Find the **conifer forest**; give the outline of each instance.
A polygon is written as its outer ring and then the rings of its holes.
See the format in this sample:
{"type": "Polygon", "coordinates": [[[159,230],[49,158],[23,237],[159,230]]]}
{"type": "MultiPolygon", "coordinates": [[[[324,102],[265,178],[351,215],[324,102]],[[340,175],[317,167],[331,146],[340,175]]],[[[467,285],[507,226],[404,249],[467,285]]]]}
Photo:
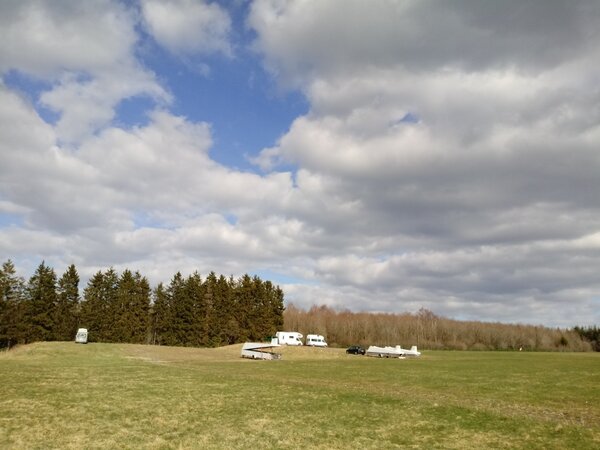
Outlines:
{"type": "Polygon", "coordinates": [[[253,340],[261,340],[275,333],[283,324],[283,291],[277,286],[256,276],[245,275],[238,279],[210,273],[203,279],[197,272],[186,277],[177,272],[168,284],[159,283],[153,290],[146,277],[139,273],[125,270],[120,274],[112,268],[93,274],[80,296],[79,287],[80,278],[73,264],[58,278],[53,268],[42,262],[28,281],[17,274],[13,263],[9,259],[0,270],[0,347],[4,348],[37,341],[73,341],[78,328],[88,328],[90,342],[138,343],[180,346],[218,346],[253,340]]]}

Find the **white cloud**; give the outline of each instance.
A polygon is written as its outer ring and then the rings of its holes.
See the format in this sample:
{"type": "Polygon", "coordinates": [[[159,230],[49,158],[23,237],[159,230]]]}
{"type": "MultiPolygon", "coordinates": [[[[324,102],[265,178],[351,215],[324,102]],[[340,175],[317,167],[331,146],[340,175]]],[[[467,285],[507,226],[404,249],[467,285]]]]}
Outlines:
{"type": "Polygon", "coordinates": [[[135,14],[120,3],[108,0],[98,0],[89,2],[69,1],[53,3],[37,1],[3,3],[0,7],[0,74],[13,70],[44,80],[53,86],[39,97],[40,104],[61,114],[56,131],[62,141],[75,144],[110,123],[114,116],[114,110],[121,100],[137,96],[148,96],[161,103],[169,102],[170,96],[156,81],[154,74],[138,64],[134,54],[137,41],[135,14]]]}
{"type": "Polygon", "coordinates": [[[109,74],[99,73],[90,80],[82,81],[77,77],[70,74],[62,78],[58,84],[50,91],[43,93],[40,97],[41,104],[61,114],[57,124],[56,130],[62,140],[71,143],[81,142],[85,137],[91,135],[111,122],[115,114],[115,109],[121,100],[142,95],[149,96],[159,103],[165,103],[171,98],[156,82],[152,74],[140,68],[115,67],[109,74]]]}
{"type": "Polygon", "coordinates": [[[0,71],[4,72],[11,69],[17,69],[44,78],[58,77],[65,71],[89,73],[113,68],[116,64],[127,62],[131,59],[131,49],[137,39],[132,23],[133,18],[130,12],[122,5],[109,0],[46,2],[42,0],[33,0],[28,2],[11,1],[3,2],[0,6],[0,71]]]}
{"type": "MultiPolygon", "coordinates": [[[[596,301],[600,287],[591,274],[600,269],[600,259],[580,249],[583,236],[594,236],[600,228],[600,203],[591,193],[600,190],[600,163],[596,156],[600,135],[598,102],[600,94],[592,81],[600,74],[594,62],[599,57],[594,37],[600,10],[593,1],[572,4],[504,2],[500,5],[475,2],[442,5],[437,2],[287,2],[260,0],[253,3],[248,22],[258,34],[254,45],[282,85],[300,87],[310,101],[310,113],[296,119],[287,134],[253,160],[266,170],[291,162],[300,167],[297,179],[298,196],[309,204],[295,212],[331,238],[330,255],[315,256],[314,273],[331,303],[386,310],[408,309],[420,303],[433,310],[468,317],[467,310],[488,318],[522,317],[542,321],[556,313],[539,311],[540,304],[587,311],[567,316],[584,321],[596,301]],[[353,295],[330,293],[351,287],[353,295]],[[370,305],[371,292],[377,292],[377,304],[370,305]],[[327,214],[309,214],[311,206],[327,214]],[[331,209],[319,207],[330,202],[338,206],[331,209]]],[[[309,303],[307,291],[315,290],[295,286],[302,303],[309,303]]]]}
{"type": "Polygon", "coordinates": [[[520,70],[535,72],[544,71],[595,49],[594,30],[599,9],[593,1],[582,1],[566,4],[559,2],[536,2],[506,1],[499,5],[483,3],[476,0],[442,4],[431,0],[412,0],[401,2],[390,0],[366,3],[360,0],[336,0],[324,2],[257,0],[252,3],[248,24],[258,32],[256,46],[263,54],[269,67],[288,82],[303,84],[319,77],[345,73],[351,76],[365,68],[386,66],[393,62],[403,68],[416,72],[427,72],[448,68],[469,72],[484,70],[503,70],[518,66],[520,70]]]}
{"type": "Polygon", "coordinates": [[[169,270],[191,271],[198,269],[240,274],[252,267],[261,267],[296,253],[296,239],[302,239],[302,224],[280,218],[293,189],[290,175],[285,173],[263,176],[233,171],[212,161],[207,153],[212,144],[210,128],[207,123],[193,123],[164,111],[156,111],[150,115],[150,124],[128,130],[110,127],[96,136],[88,138],[75,150],[60,146],[55,129],[39,118],[35,110],[16,94],[3,89],[0,93],[0,154],[4,155],[0,173],[0,210],[23,217],[23,226],[3,228],[0,233],[0,249],[18,260],[25,258],[33,265],[53,254],[52,261],[81,264],[84,274],[108,266],[148,269],[156,282],[170,278],[169,270]]]}
{"type": "Polygon", "coordinates": [[[207,3],[203,1],[185,0],[171,0],[167,1],[155,0],[142,0],[141,9],[146,27],[159,44],[176,54],[200,54],[221,53],[231,57],[232,51],[229,36],[231,29],[231,20],[226,10],[221,7],[216,3],[207,3]]]}
{"type": "Polygon", "coordinates": [[[100,0],[95,2],[11,2],[0,5],[0,72],[15,70],[43,79],[50,87],[31,101],[0,85],[0,212],[20,219],[0,227],[0,251],[19,261],[27,274],[44,258],[59,269],[74,261],[84,278],[105,267],[139,269],[154,282],[166,281],[178,270],[240,274],[247,271],[282,274],[287,299],[302,306],[321,304],[371,311],[415,311],[422,307],[454,317],[570,325],[598,321],[600,192],[598,54],[593,37],[599,18],[596,3],[479,3],[442,4],[427,1],[387,2],[308,2],[254,1],[247,23],[258,34],[254,46],[281,85],[300,87],[311,109],[291,123],[288,131],[255,159],[267,174],[238,171],[216,162],[211,155],[214,137],[210,124],[169,112],[170,94],[136,56],[140,20],[158,43],[179,56],[231,53],[231,20],[223,6],[204,2],[142,2],[139,15],[121,3],[100,0]],[[124,99],[144,95],[154,99],[146,124],[123,129],[113,124],[116,106],[124,99]],[[44,122],[35,110],[41,105],[61,113],[56,125],[44,122]],[[289,162],[297,168],[293,173],[276,171],[289,162]],[[22,42],[22,52],[14,51],[14,42],[22,42]]]}

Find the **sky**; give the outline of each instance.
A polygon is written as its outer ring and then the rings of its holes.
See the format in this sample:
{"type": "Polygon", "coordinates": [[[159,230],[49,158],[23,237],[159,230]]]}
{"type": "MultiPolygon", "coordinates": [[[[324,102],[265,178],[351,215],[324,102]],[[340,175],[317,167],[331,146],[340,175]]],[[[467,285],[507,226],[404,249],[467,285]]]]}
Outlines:
{"type": "Polygon", "coordinates": [[[425,308],[448,318],[564,327],[600,324],[600,3],[595,1],[559,1],[301,0],[295,1],[111,0],[0,1],[0,259],[12,259],[21,275],[28,279],[42,260],[60,273],[75,263],[84,284],[91,275],[107,268],[139,270],[153,284],[168,283],[176,271],[259,276],[282,286],[287,302],[306,309],[316,304],[355,311],[403,313],[425,308]]]}

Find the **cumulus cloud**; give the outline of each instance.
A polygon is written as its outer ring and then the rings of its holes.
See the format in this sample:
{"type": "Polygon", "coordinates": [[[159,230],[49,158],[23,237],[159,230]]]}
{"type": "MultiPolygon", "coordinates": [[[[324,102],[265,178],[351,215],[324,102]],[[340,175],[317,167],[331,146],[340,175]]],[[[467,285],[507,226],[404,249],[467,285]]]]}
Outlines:
{"type": "Polygon", "coordinates": [[[155,282],[168,279],[176,271],[210,270],[240,274],[252,267],[282,265],[284,257],[297,253],[296,240],[302,237],[302,224],[280,216],[293,195],[291,174],[277,173],[265,176],[235,171],[214,162],[208,153],[213,141],[208,123],[195,123],[161,110],[153,111],[147,125],[128,129],[109,127],[96,136],[88,138],[75,150],[61,145],[54,127],[44,122],[30,104],[13,92],[3,89],[0,93],[0,153],[3,157],[0,173],[1,211],[22,216],[24,225],[4,228],[0,234],[0,246],[5,254],[37,264],[36,256],[53,255],[53,261],[80,264],[85,275],[105,266],[146,268],[155,282]]]}
{"type": "MultiPolygon", "coordinates": [[[[600,261],[576,243],[595,235],[600,226],[598,200],[592,193],[599,190],[597,147],[600,137],[598,101],[595,32],[600,16],[600,9],[594,2],[521,2],[440,4],[436,2],[285,2],[261,0],[254,2],[247,22],[258,32],[254,46],[282,85],[301,88],[310,102],[310,113],[296,119],[287,133],[253,160],[267,171],[290,161],[300,167],[298,179],[322,181],[297,188],[308,198],[335,199],[336,205],[347,205],[342,226],[324,214],[303,216],[332,236],[336,243],[331,255],[316,257],[313,276],[327,284],[331,303],[332,291],[353,286],[356,309],[377,291],[377,308],[388,310],[420,303],[453,315],[475,310],[489,319],[515,317],[520,309],[529,320],[547,318],[553,313],[540,313],[541,307],[592,310],[599,287],[587,267],[599,267],[600,261]]],[[[343,305],[345,295],[334,296],[343,305]]]]}
{"type": "Polygon", "coordinates": [[[109,0],[98,0],[90,2],[66,1],[50,3],[41,0],[34,0],[26,2],[12,1],[3,2],[0,6],[0,68],[2,72],[12,69],[17,69],[41,77],[60,76],[64,71],[79,72],[94,72],[113,68],[118,63],[129,61],[131,57],[130,52],[137,39],[135,32],[131,24],[133,19],[130,12],[124,7],[109,0]]]}
{"type": "Polygon", "coordinates": [[[318,2],[258,0],[248,5],[247,24],[256,35],[253,47],[280,86],[302,90],[310,111],[292,121],[287,132],[253,159],[265,172],[241,171],[216,162],[211,153],[216,137],[209,118],[192,120],[170,110],[171,95],[136,52],[142,26],[160,46],[179,56],[232,55],[231,17],[221,3],[140,1],[139,6],[104,0],[92,2],[4,2],[0,7],[0,73],[17,71],[45,82],[41,93],[31,99],[0,84],[0,213],[19,218],[0,227],[0,250],[31,270],[42,259],[50,260],[60,269],[73,261],[84,278],[105,267],[139,269],[155,282],[168,280],[177,270],[239,274],[248,272],[280,274],[288,301],[304,307],[316,304],[370,311],[415,311],[422,307],[456,318],[532,322],[566,326],[598,322],[600,203],[600,161],[597,156],[600,131],[599,51],[596,42],[599,8],[595,2],[518,2],[342,1],[318,2]],[[116,126],[113,116],[121,100],[142,95],[152,99],[144,125],[116,126]],[[56,123],[47,123],[37,112],[41,106],[60,113],[56,123]]]}
{"type": "Polygon", "coordinates": [[[17,2],[4,2],[0,7],[0,74],[13,70],[48,82],[52,87],[40,96],[40,104],[60,114],[56,131],[63,142],[76,143],[110,123],[114,116],[114,108],[124,99],[142,95],[152,97],[156,102],[167,103],[170,99],[169,93],[156,81],[154,74],[141,66],[136,60],[134,53],[137,40],[135,14],[122,4],[108,0],[99,0],[90,2],[69,1],[54,3],[39,1],[17,2]]]}
{"type": "Polygon", "coordinates": [[[185,0],[172,0],[168,1],[152,0],[143,0],[140,5],[146,28],[159,44],[175,54],[200,54],[221,53],[231,57],[232,51],[229,36],[231,29],[231,20],[227,11],[216,3],[207,3],[203,1],[185,0]]]}
{"type": "Polygon", "coordinates": [[[593,31],[596,21],[597,5],[589,1],[578,1],[567,4],[560,2],[522,2],[515,0],[492,5],[474,0],[441,4],[433,0],[382,1],[367,5],[359,0],[340,0],[315,3],[298,1],[258,0],[253,2],[248,22],[258,33],[257,47],[263,54],[270,68],[289,82],[309,82],[312,78],[344,72],[350,74],[368,67],[380,67],[392,64],[418,72],[427,72],[444,68],[454,68],[468,72],[486,70],[506,70],[516,66],[521,70],[541,72],[595,49],[593,31]]]}

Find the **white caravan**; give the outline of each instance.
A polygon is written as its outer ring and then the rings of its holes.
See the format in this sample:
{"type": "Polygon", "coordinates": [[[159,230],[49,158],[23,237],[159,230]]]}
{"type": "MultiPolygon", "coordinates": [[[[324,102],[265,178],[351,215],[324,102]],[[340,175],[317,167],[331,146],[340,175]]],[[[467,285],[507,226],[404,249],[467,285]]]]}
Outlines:
{"type": "Polygon", "coordinates": [[[85,328],[79,328],[76,335],[75,342],[77,343],[81,343],[86,344],[88,339],[88,330],[85,328]]]}
{"type": "Polygon", "coordinates": [[[308,334],[306,337],[306,345],[308,346],[321,347],[327,347],[327,343],[325,341],[324,336],[320,335],[312,334],[308,334]]]}
{"type": "Polygon", "coordinates": [[[281,355],[267,350],[278,347],[280,346],[276,344],[262,343],[256,343],[248,342],[243,344],[241,352],[241,357],[246,358],[252,359],[269,360],[276,360],[281,359],[281,355]]]}
{"type": "Polygon", "coordinates": [[[301,340],[303,336],[301,333],[295,332],[285,332],[281,331],[276,333],[275,337],[272,338],[271,343],[273,344],[284,345],[301,346],[303,345],[301,340]]]}
{"type": "Polygon", "coordinates": [[[410,350],[406,349],[402,349],[400,345],[394,347],[388,346],[385,347],[371,346],[367,349],[366,354],[368,356],[382,357],[391,358],[404,358],[408,356],[412,356],[417,357],[422,354],[417,350],[417,346],[412,346],[410,350]]]}

